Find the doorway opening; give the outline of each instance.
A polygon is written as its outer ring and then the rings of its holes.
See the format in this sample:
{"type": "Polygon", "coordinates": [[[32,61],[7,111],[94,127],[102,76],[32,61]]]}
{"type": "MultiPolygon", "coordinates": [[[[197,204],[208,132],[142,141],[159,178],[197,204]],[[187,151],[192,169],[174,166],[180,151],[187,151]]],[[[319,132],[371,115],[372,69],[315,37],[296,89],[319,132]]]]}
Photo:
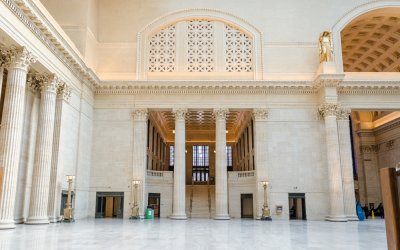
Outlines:
{"type": "Polygon", "coordinates": [[[123,213],[124,193],[122,192],[97,192],[96,195],[96,209],[95,218],[123,218],[123,213]]]}
{"type": "Polygon", "coordinates": [[[241,194],[241,218],[253,218],[253,194],[249,193],[251,194],[241,194]]]}
{"type": "Polygon", "coordinates": [[[293,220],[306,220],[306,208],[305,197],[305,193],[289,193],[289,211],[290,219],[293,220]]]}
{"type": "Polygon", "coordinates": [[[148,196],[148,206],[151,206],[154,210],[154,217],[156,218],[160,218],[160,193],[149,193],[148,196]]]}

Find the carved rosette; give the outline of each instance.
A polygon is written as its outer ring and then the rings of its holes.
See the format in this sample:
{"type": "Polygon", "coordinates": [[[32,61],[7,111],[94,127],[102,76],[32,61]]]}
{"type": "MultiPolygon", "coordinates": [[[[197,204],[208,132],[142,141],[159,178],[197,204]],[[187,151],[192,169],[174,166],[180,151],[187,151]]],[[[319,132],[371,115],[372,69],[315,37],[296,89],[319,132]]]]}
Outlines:
{"type": "Polygon", "coordinates": [[[340,109],[340,105],[336,103],[322,103],[318,108],[319,114],[324,118],[328,116],[337,116],[338,112],[340,109]]]}
{"type": "Polygon", "coordinates": [[[227,117],[227,115],[229,112],[229,110],[225,108],[221,108],[219,109],[214,109],[213,112],[213,116],[214,116],[216,120],[223,120],[225,121],[227,117]]]}
{"type": "Polygon", "coordinates": [[[266,121],[268,118],[268,110],[266,109],[254,109],[253,112],[253,117],[255,121],[266,121]]]}
{"type": "Polygon", "coordinates": [[[148,113],[147,109],[134,109],[132,112],[133,120],[136,121],[147,121],[148,117],[148,113]]]}
{"type": "Polygon", "coordinates": [[[42,73],[44,74],[36,74],[35,77],[34,77],[40,87],[40,91],[43,93],[44,92],[51,92],[56,93],[58,87],[61,83],[61,80],[54,74],[42,73]]]}
{"type": "Polygon", "coordinates": [[[185,120],[186,115],[187,113],[187,109],[174,109],[173,112],[175,119],[176,120],[185,120]]]}
{"type": "Polygon", "coordinates": [[[351,110],[349,109],[343,108],[339,108],[338,111],[337,115],[337,119],[341,121],[348,121],[349,119],[350,113],[351,115],[351,110]]]}
{"type": "Polygon", "coordinates": [[[4,51],[7,63],[6,61],[6,67],[11,68],[19,68],[24,70],[27,71],[29,66],[37,61],[37,58],[30,52],[24,47],[20,47],[12,46],[10,49],[5,52],[4,51]]]}
{"type": "Polygon", "coordinates": [[[68,102],[71,96],[72,92],[72,88],[64,82],[62,82],[62,83],[58,85],[57,92],[57,99],[61,99],[66,101],[68,102]]]}

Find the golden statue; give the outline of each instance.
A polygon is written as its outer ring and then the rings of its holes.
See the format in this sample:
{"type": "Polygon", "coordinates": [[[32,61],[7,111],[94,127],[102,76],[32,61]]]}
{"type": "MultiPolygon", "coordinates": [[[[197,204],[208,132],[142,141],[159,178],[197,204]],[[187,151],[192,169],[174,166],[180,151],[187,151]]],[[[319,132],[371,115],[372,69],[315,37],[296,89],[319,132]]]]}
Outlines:
{"type": "Polygon", "coordinates": [[[328,31],[324,31],[320,36],[319,39],[319,43],[320,59],[320,63],[325,62],[332,61],[333,57],[333,48],[332,33],[328,31]]]}

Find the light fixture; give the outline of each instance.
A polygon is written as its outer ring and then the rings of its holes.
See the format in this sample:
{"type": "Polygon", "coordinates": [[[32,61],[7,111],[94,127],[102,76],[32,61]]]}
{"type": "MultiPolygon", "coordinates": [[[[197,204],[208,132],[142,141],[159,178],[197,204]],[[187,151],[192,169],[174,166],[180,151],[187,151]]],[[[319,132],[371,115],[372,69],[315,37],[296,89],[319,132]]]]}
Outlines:
{"type": "Polygon", "coordinates": [[[62,221],[69,222],[73,222],[74,220],[72,204],[72,199],[71,195],[72,191],[72,183],[75,178],[75,176],[73,175],[67,175],[68,189],[67,199],[66,206],[64,209],[64,220],[62,221]]]}
{"type": "Polygon", "coordinates": [[[226,134],[230,133],[228,132],[230,131],[226,130],[226,134]]]}
{"type": "Polygon", "coordinates": [[[172,133],[175,134],[175,130],[172,130],[172,133]]]}
{"type": "Polygon", "coordinates": [[[132,199],[133,203],[130,203],[131,207],[131,215],[129,219],[140,219],[139,212],[139,208],[138,201],[137,197],[138,197],[137,193],[138,187],[141,182],[140,180],[132,180],[131,191],[132,195],[132,199]]]}
{"type": "Polygon", "coordinates": [[[264,181],[266,180],[260,182],[264,189],[264,203],[262,209],[262,215],[261,220],[266,220],[271,221],[272,219],[270,215],[270,210],[268,206],[268,202],[267,191],[268,181],[264,181]]]}

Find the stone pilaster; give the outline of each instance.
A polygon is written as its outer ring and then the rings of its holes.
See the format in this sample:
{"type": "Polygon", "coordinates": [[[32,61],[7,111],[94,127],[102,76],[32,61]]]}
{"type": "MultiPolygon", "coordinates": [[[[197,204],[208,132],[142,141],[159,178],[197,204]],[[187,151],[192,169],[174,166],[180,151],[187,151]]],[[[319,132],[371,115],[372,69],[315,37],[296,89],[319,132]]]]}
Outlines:
{"type": "Polygon", "coordinates": [[[338,137],[337,118],[337,114],[340,107],[335,103],[322,103],[319,108],[319,112],[324,119],[325,123],[326,143],[327,154],[328,172],[329,187],[330,205],[330,213],[326,220],[333,221],[347,221],[344,211],[343,194],[342,180],[342,176],[340,164],[340,154],[338,137]]]}
{"type": "MultiPolygon", "coordinates": [[[[262,211],[264,200],[264,190],[261,181],[269,181],[268,169],[267,162],[267,133],[268,109],[253,109],[254,129],[254,144],[255,173],[256,179],[255,188],[256,192],[255,193],[256,215],[255,214],[256,219],[260,219],[262,215],[262,211]]],[[[269,189],[266,190],[267,203],[269,206],[269,189]]]]}
{"type": "MultiPolygon", "coordinates": [[[[133,121],[133,171],[132,180],[139,180],[140,184],[138,187],[138,197],[137,203],[139,206],[139,215],[142,219],[144,217],[145,207],[146,202],[145,199],[145,192],[146,168],[146,164],[147,150],[146,146],[147,140],[147,131],[148,113],[147,109],[136,109],[132,111],[133,121]]],[[[135,203],[132,199],[131,204],[135,203]]]]}
{"type": "Polygon", "coordinates": [[[25,94],[27,73],[29,65],[36,61],[35,57],[23,47],[14,47],[6,52],[8,70],[7,85],[4,102],[3,111],[1,131],[0,133],[1,143],[0,147],[2,158],[1,166],[3,167],[3,179],[0,197],[0,229],[6,229],[15,228],[14,219],[14,211],[16,191],[17,187],[18,170],[20,159],[21,143],[23,129],[24,107],[25,94]]]}
{"type": "Polygon", "coordinates": [[[60,221],[61,200],[62,186],[63,176],[61,176],[62,168],[63,167],[62,150],[61,148],[63,136],[62,129],[62,118],[63,106],[68,102],[71,95],[71,88],[65,83],[60,83],[57,88],[57,93],[55,111],[55,117],[53,137],[53,144],[51,164],[50,185],[49,192],[48,211],[48,215],[50,222],[55,222],[60,221]]]}
{"type": "Polygon", "coordinates": [[[338,131],[339,139],[340,159],[342,175],[343,194],[344,204],[344,212],[348,220],[358,220],[356,213],[356,205],[353,173],[352,160],[351,144],[350,133],[351,133],[349,120],[350,111],[344,109],[340,109],[338,115],[338,131]]]}
{"type": "Polygon", "coordinates": [[[60,81],[54,74],[44,74],[34,76],[40,85],[41,95],[36,145],[34,165],[32,179],[32,187],[30,201],[29,215],[25,224],[44,224],[49,223],[48,216],[49,187],[50,183],[51,166],[53,142],[55,112],[56,94],[57,87],[60,81]]]}
{"type": "Polygon", "coordinates": [[[228,113],[228,109],[214,109],[213,113],[215,117],[216,127],[216,144],[215,148],[216,152],[215,167],[215,203],[216,213],[214,219],[223,220],[230,219],[228,212],[228,195],[227,176],[227,172],[226,137],[226,117],[228,113]]]}
{"type": "Polygon", "coordinates": [[[185,159],[185,145],[186,141],[185,132],[185,118],[187,111],[186,109],[177,109],[173,111],[175,118],[175,127],[174,160],[174,176],[173,199],[173,211],[170,219],[187,219],[185,208],[186,201],[185,188],[186,187],[185,180],[185,172],[186,168],[185,159]]]}

